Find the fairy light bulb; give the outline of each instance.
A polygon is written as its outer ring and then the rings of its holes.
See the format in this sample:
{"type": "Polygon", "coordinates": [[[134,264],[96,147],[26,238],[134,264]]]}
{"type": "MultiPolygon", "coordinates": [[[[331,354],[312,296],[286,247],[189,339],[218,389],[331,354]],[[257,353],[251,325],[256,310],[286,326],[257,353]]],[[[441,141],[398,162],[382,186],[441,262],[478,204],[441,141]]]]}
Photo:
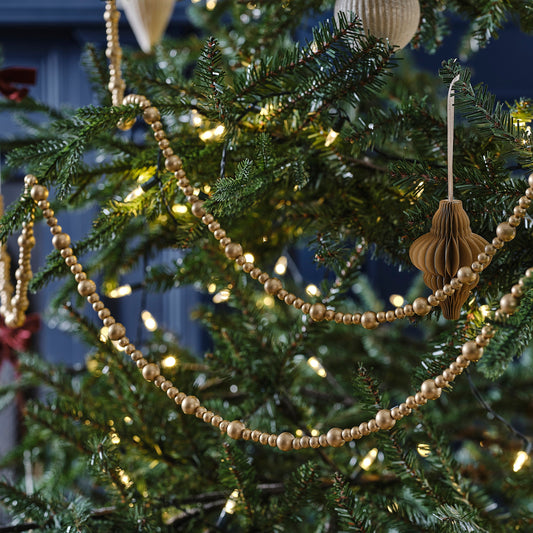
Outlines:
{"type": "Polygon", "coordinates": [[[331,145],[332,145],[339,135],[339,133],[332,129],[330,129],[327,135],[325,142],[325,146],[328,147],[331,145]]]}
{"type": "Polygon", "coordinates": [[[378,449],[376,448],[372,448],[367,454],[360,463],[360,466],[363,470],[367,471],[372,465],[377,457],[378,453],[378,449]]]}
{"type": "Polygon", "coordinates": [[[125,285],[120,286],[112,290],[108,293],[108,297],[116,299],[117,298],[125,297],[126,296],[131,294],[132,293],[132,289],[130,285],[129,284],[125,284],[125,285]]]}
{"type": "Polygon", "coordinates": [[[143,192],[144,192],[141,186],[138,186],[133,190],[125,197],[124,202],[130,202],[142,196],[143,192]]]}
{"type": "Polygon", "coordinates": [[[158,326],[157,322],[153,316],[148,310],[144,310],[141,314],[141,318],[145,327],[147,330],[152,332],[156,330],[158,326]]]}
{"type": "Polygon", "coordinates": [[[239,492],[236,488],[231,494],[226,503],[223,509],[225,513],[230,514],[234,514],[235,510],[239,496],[239,492]]]}
{"type": "Polygon", "coordinates": [[[176,204],[172,206],[172,209],[173,213],[178,214],[183,214],[187,213],[188,209],[186,205],[180,204],[176,204]]]}
{"type": "Polygon", "coordinates": [[[520,471],[527,462],[529,458],[529,457],[528,453],[522,450],[517,453],[513,466],[513,471],[516,472],[520,471]]]}
{"type": "Polygon", "coordinates": [[[312,284],[309,284],[306,288],[305,290],[308,295],[311,296],[320,296],[321,293],[319,289],[316,285],[312,284]]]}
{"type": "Polygon", "coordinates": [[[161,365],[165,368],[172,368],[176,366],[178,361],[176,357],[172,355],[168,355],[170,356],[167,356],[162,360],[161,365]]]}
{"type": "Polygon", "coordinates": [[[255,259],[254,255],[250,253],[245,253],[244,255],[246,262],[253,263],[254,263],[255,259]]]}
{"type": "Polygon", "coordinates": [[[389,300],[392,305],[396,307],[400,307],[403,306],[404,302],[404,298],[400,295],[396,294],[394,294],[390,296],[389,300]]]}
{"type": "Polygon", "coordinates": [[[218,292],[218,293],[213,296],[213,302],[217,304],[225,302],[229,299],[230,295],[230,291],[227,289],[225,289],[218,292]]]}
{"type": "Polygon", "coordinates": [[[286,273],[288,264],[287,257],[283,256],[281,256],[278,260],[275,265],[274,270],[278,275],[283,275],[286,273]]]}
{"type": "Polygon", "coordinates": [[[199,137],[202,141],[214,140],[221,137],[223,135],[225,131],[225,127],[222,125],[220,125],[215,128],[208,130],[205,131],[200,134],[199,137]]]}
{"type": "Polygon", "coordinates": [[[422,457],[428,457],[431,453],[431,449],[429,445],[428,444],[420,443],[422,444],[418,444],[417,449],[418,454],[422,457]]]}
{"type": "Polygon", "coordinates": [[[327,377],[327,373],[325,369],[321,363],[315,356],[309,358],[307,362],[310,367],[315,371],[317,375],[323,378],[327,377]]]}

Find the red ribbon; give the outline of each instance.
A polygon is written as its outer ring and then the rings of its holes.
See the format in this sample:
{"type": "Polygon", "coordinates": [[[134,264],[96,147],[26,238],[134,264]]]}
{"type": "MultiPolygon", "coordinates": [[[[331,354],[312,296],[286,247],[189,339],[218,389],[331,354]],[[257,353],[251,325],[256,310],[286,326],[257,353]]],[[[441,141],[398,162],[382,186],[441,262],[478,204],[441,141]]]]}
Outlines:
{"type": "Polygon", "coordinates": [[[19,88],[12,84],[16,83],[19,84],[34,85],[36,81],[36,68],[18,67],[10,67],[0,70],[0,92],[9,99],[18,102],[20,102],[29,92],[28,88],[19,88]]]}
{"type": "Polygon", "coordinates": [[[12,329],[6,326],[4,320],[0,316],[0,368],[4,361],[9,361],[16,367],[19,363],[15,352],[21,352],[29,349],[32,335],[40,329],[40,318],[38,314],[34,313],[27,315],[25,323],[21,327],[12,329]]]}

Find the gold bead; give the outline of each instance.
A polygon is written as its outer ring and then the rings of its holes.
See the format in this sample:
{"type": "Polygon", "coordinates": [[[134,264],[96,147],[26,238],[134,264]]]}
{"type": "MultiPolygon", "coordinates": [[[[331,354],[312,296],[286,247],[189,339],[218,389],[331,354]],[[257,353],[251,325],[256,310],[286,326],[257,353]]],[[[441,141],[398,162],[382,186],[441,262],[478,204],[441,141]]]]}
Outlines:
{"type": "Polygon", "coordinates": [[[511,289],[511,294],[516,298],[522,298],[524,293],[523,290],[523,289],[519,284],[515,284],[511,289]]]}
{"type": "Polygon", "coordinates": [[[348,325],[352,324],[353,316],[351,313],[344,313],[343,315],[342,322],[343,324],[348,325]]]}
{"type": "Polygon", "coordinates": [[[311,306],[311,304],[307,302],[306,302],[302,305],[301,310],[301,312],[304,314],[308,314],[310,310],[311,306]]]}
{"type": "MultiPolygon", "coordinates": [[[[70,267],[71,273],[75,275],[80,273],[84,270],[83,269],[82,265],[76,262],[70,267]]],[[[75,256],[70,256],[73,257],[75,256]]]]}
{"type": "Polygon", "coordinates": [[[148,363],[148,362],[146,359],[142,358],[136,361],[136,363],[137,367],[142,370],[148,363]]]}
{"type": "Polygon", "coordinates": [[[264,432],[260,434],[259,440],[260,444],[265,445],[269,444],[268,443],[268,440],[271,434],[264,432]]]}
{"type": "Polygon", "coordinates": [[[375,419],[371,419],[373,420],[368,421],[368,427],[371,432],[375,432],[379,431],[379,427],[376,422],[375,419]]]}
{"type": "MultiPolygon", "coordinates": [[[[150,381],[154,381],[157,377],[161,377],[160,374],[160,369],[158,365],[153,363],[148,363],[142,370],[142,374],[145,380],[150,381]]],[[[113,325],[116,326],[117,324],[113,325]]]]}
{"type": "Polygon", "coordinates": [[[113,341],[117,341],[121,338],[126,334],[126,329],[123,324],[117,322],[112,325],[109,329],[108,333],[109,339],[113,341]]]}
{"type": "Polygon", "coordinates": [[[490,340],[482,335],[477,335],[475,339],[475,343],[479,346],[481,347],[485,347],[489,344],[490,340]]]}
{"type": "Polygon", "coordinates": [[[528,182],[530,187],[533,187],[533,173],[531,173],[528,177],[528,182]]]}
{"type": "Polygon", "coordinates": [[[75,275],[75,281],[78,282],[78,283],[87,279],[87,276],[85,272],[80,272],[75,275]]]}
{"type": "Polygon", "coordinates": [[[418,404],[417,404],[414,396],[409,396],[408,398],[407,396],[405,403],[409,409],[414,409],[418,407],[418,404]]]}
{"type": "Polygon", "coordinates": [[[443,388],[447,386],[448,384],[443,375],[440,375],[435,378],[435,385],[440,388],[443,388]]]}
{"type": "MultiPolygon", "coordinates": [[[[253,279],[257,279],[260,276],[262,272],[261,269],[257,268],[253,268],[251,272],[250,271],[250,275],[253,279]]],[[[303,300],[302,303],[300,306],[303,305],[303,300]]],[[[235,243],[230,243],[233,244],[235,243]]]]}
{"type": "Polygon", "coordinates": [[[191,207],[191,211],[194,216],[198,218],[200,218],[204,216],[206,212],[204,208],[203,207],[204,202],[200,201],[194,203],[191,207]]]}
{"type": "Polygon", "coordinates": [[[152,124],[157,121],[159,121],[161,117],[160,113],[158,109],[152,106],[153,107],[148,107],[144,110],[143,114],[143,118],[147,124],[152,124]]]}
{"type": "Polygon", "coordinates": [[[52,243],[54,247],[55,248],[59,250],[64,249],[69,247],[71,243],[71,240],[69,235],[65,233],[61,233],[53,236],[52,243]]]}
{"type": "Polygon", "coordinates": [[[464,368],[456,363],[457,362],[454,362],[449,365],[449,367],[450,371],[454,374],[457,375],[461,374],[463,372],[464,368]]]}
{"type": "Polygon", "coordinates": [[[477,275],[469,266],[462,266],[457,273],[457,275],[458,279],[464,284],[470,284],[475,283],[478,277],[478,273],[477,275]]]}
{"type": "Polygon", "coordinates": [[[324,320],[326,312],[326,307],[324,304],[320,303],[314,303],[310,308],[309,313],[310,318],[315,321],[320,321],[324,320]]]}
{"type": "Polygon", "coordinates": [[[230,423],[228,420],[223,420],[219,425],[218,427],[221,432],[224,433],[226,432],[228,427],[230,423]]]}
{"type": "Polygon", "coordinates": [[[411,413],[412,409],[404,402],[399,405],[399,409],[400,413],[404,416],[408,416],[411,413]]]}
{"type": "Polygon", "coordinates": [[[203,416],[207,410],[205,407],[201,406],[196,410],[195,414],[196,418],[201,419],[203,420],[203,416]]]}
{"type": "Polygon", "coordinates": [[[68,256],[65,260],[66,265],[70,267],[75,266],[73,265],[77,264],[77,257],[74,255],[68,256]]]}
{"type": "Polygon", "coordinates": [[[509,217],[508,222],[510,226],[515,227],[515,228],[519,226],[521,222],[521,218],[514,215],[513,215],[509,217]]]}
{"type": "Polygon", "coordinates": [[[110,310],[107,308],[98,306],[101,308],[97,310],[98,312],[98,317],[102,320],[110,316],[110,310]]]}
{"type": "Polygon", "coordinates": [[[507,222],[501,222],[497,227],[496,231],[497,237],[504,242],[508,242],[515,238],[516,233],[516,229],[507,222]]]}
{"type": "Polygon", "coordinates": [[[259,441],[262,433],[258,430],[253,430],[251,434],[251,437],[252,441],[257,442],[259,441]]]}
{"type": "Polygon", "coordinates": [[[48,210],[50,206],[49,202],[46,200],[40,200],[37,204],[39,208],[43,211],[48,210]]]}
{"type": "MultiPolygon", "coordinates": [[[[447,296],[442,289],[439,289],[435,291],[434,295],[436,299],[440,302],[443,302],[446,298],[447,296]]],[[[414,302],[413,304],[413,309],[414,307],[414,302]]]]}
{"type": "Polygon", "coordinates": [[[533,198],[533,188],[529,187],[525,192],[525,196],[529,199],[532,200],[533,198]]]}
{"type": "Polygon", "coordinates": [[[343,446],[345,442],[342,436],[342,429],[334,427],[336,428],[331,428],[328,432],[326,436],[326,440],[328,445],[334,447],[339,447],[343,446]]]}
{"type": "Polygon", "coordinates": [[[449,369],[447,369],[443,371],[442,375],[444,379],[448,382],[452,382],[455,379],[456,375],[449,369]]]}
{"type": "Polygon", "coordinates": [[[213,232],[221,228],[219,221],[212,221],[208,226],[209,231],[213,232]]]}
{"type": "Polygon", "coordinates": [[[169,171],[173,172],[178,170],[180,169],[182,165],[182,161],[179,157],[175,155],[172,155],[166,159],[165,162],[165,168],[169,171]]]}
{"type": "Polygon", "coordinates": [[[472,263],[471,267],[473,271],[474,272],[478,273],[482,271],[484,267],[483,266],[480,262],[476,261],[472,263]]]}
{"type": "Polygon", "coordinates": [[[428,379],[422,383],[420,391],[425,398],[429,400],[435,400],[441,396],[442,388],[438,387],[433,379],[428,379]]]}
{"type": "Polygon", "coordinates": [[[275,295],[283,288],[282,283],[278,278],[270,278],[265,281],[264,285],[264,289],[267,294],[271,295],[275,295]]]}
{"type": "Polygon", "coordinates": [[[73,251],[72,249],[67,247],[67,248],[62,249],[60,252],[61,256],[65,259],[70,256],[73,255],[73,251]]]}
{"type": "Polygon", "coordinates": [[[78,283],[77,287],[78,293],[82,296],[87,297],[96,292],[96,287],[95,283],[91,280],[83,280],[78,283]]]}
{"type": "Polygon", "coordinates": [[[403,416],[398,406],[396,406],[390,410],[391,417],[395,420],[399,420],[404,417],[403,416]]]}
{"type": "MultiPolygon", "coordinates": [[[[495,247],[491,244],[487,244],[484,249],[485,250],[485,254],[491,257],[495,255],[497,251],[495,247]]],[[[478,255],[478,259],[479,261],[479,257],[478,255]]]]}
{"type": "Polygon", "coordinates": [[[386,322],[386,316],[385,312],[381,311],[377,313],[376,314],[376,318],[377,320],[380,324],[386,322]]]}
{"type": "Polygon", "coordinates": [[[254,264],[250,262],[245,262],[242,266],[244,272],[246,273],[250,273],[254,268],[254,264]]]}
{"type": "Polygon", "coordinates": [[[156,141],[160,141],[166,138],[166,134],[163,129],[158,131],[154,132],[154,137],[156,141]]]}
{"type": "MultiPolygon", "coordinates": [[[[284,299],[285,304],[290,305],[292,305],[296,299],[297,299],[295,295],[291,293],[289,293],[284,299]]],[[[244,271],[244,268],[243,269],[244,271]]]]}
{"type": "Polygon", "coordinates": [[[511,294],[505,294],[500,300],[500,307],[503,313],[508,314],[513,314],[516,310],[518,306],[519,302],[517,298],[516,298],[511,294]]]}
{"type": "Polygon", "coordinates": [[[319,442],[321,447],[328,447],[329,445],[327,440],[327,436],[325,434],[321,434],[318,438],[319,438],[319,442]]]}
{"type": "Polygon", "coordinates": [[[417,392],[414,396],[415,401],[417,405],[424,405],[427,403],[427,399],[425,397],[421,392],[417,392]]]}
{"type": "Polygon", "coordinates": [[[379,325],[376,315],[373,311],[367,311],[362,314],[361,320],[361,324],[363,328],[373,330],[371,329],[376,329],[379,325]]]}
{"type": "Polygon", "coordinates": [[[309,440],[309,444],[311,448],[315,449],[320,447],[320,441],[318,437],[311,437],[309,440]]]}
{"type": "MultiPolygon", "coordinates": [[[[213,234],[216,240],[220,240],[226,237],[226,231],[223,229],[217,229],[213,234]]],[[[194,203],[193,205],[195,205],[194,203]]]]}
{"type": "Polygon", "coordinates": [[[403,310],[405,314],[405,316],[410,317],[414,316],[415,313],[412,305],[410,304],[408,304],[403,307],[403,310]]]}
{"type": "Polygon", "coordinates": [[[202,418],[204,422],[209,423],[210,423],[214,415],[215,414],[211,411],[207,410],[208,411],[204,412],[202,418]]]}
{"type": "Polygon", "coordinates": [[[240,439],[245,428],[245,426],[241,421],[237,420],[230,422],[228,426],[226,431],[228,436],[233,439],[236,440],[240,439]]]}
{"type": "Polygon", "coordinates": [[[24,181],[25,187],[31,187],[37,183],[37,179],[34,175],[30,174],[28,174],[24,177],[24,181]]]}
{"type": "Polygon", "coordinates": [[[457,277],[455,277],[450,280],[450,285],[453,289],[458,290],[462,288],[463,284],[462,280],[461,282],[457,277]]]}
{"type": "Polygon", "coordinates": [[[34,186],[33,184],[31,191],[31,195],[32,199],[36,202],[43,200],[47,200],[49,193],[46,187],[42,185],[35,184],[34,186]]]}
{"type": "Polygon", "coordinates": [[[115,325],[115,319],[111,316],[110,316],[103,320],[103,325],[107,327],[111,327],[114,323],[115,325]]]}
{"type": "Polygon", "coordinates": [[[242,246],[238,243],[232,242],[226,246],[224,252],[226,256],[230,259],[235,259],[240,256],[243,255],[243,251],[242,246]]]}
{"type": "Polygon", "coordinates": [[[258,277],[258,281],[262,284],[266,284],[265,283],[270,277],[266,272],[262,272],[258,277]]]}
{"type": "Polygon", "coordinates": [[[181,407],[184,413],[187,414],[191,415],[195,413],[196,409],[200,406],[200,402],[198,398],[194,396],[186,396],[182,401],[181,403],[181,407]]]}
{"type": "MultiPolygon", "coordinates": [[[[414,311],[417,315],[421,316],[425,316],[430,312],[431,308],[429,304],[427,299],[423,297],[420,297],[415,299],[412,305],[414,311]]],[[[436,295],[434,296],[438,299],[440,298],[436,295]]]]}
{"type": "Polygon", "coordinates": [[[288,451],[292,449],[293,443],[295,439],[293,434],[287,432],[283,432],[277,436],[276,445],[281,451],[288,451]]]}
{"type": "Polygon", "coordinates": [[[163,151],[169,148],[170,146],[170,142],[167,140],[169,139],[164,139],[158,143],[159,148],[163,151]]]}
{"type": "Polygon", "coordinates": [[[502,248],[504,246],[504,242],[499,238],[498,237],[494,237],[492,241],[492,245],[498,250],[502,248]]]}
{"type": "Polygon", "coordinates": [[[522,196],[519,200],[519,206],[524,209],[528,209],[530,207],[531,201],[527,196],[522,196]]]}
{"type": "Polygon", "coordinates": [[[395,315],[398,319],[402,319],[405,317],[405,313],[402,307],[399,307],[395,309],[395,315]]]}
{"type": "Polygon", "coordinates": [[[391,310],[388,310],[386,313],[386,319],[388,322],[392,322],[396,320],[395,312],[391,310]]]}
{"type": "Polygon", "coordinates": [[[122,118],[117,122],[117,126],[120,130],[125,131],[127,131],[131,129],[134,125],[136,121],[136,119],[134,118],[125,120],[127,119],[122,118]]]}
{"type": "Polygon", "coordinates": [[[359,426],[355,426],[351,428],[350,432],[353,440],[357,440],[361,438],[363,436],[359,428],[359,426]]]}
{"type": "Polygon", "coordinates": [[[367,422],[362,422],[358,427],[358,429],[361,434],[361,435],[365,436],[369,435],[371,431],[370,430],[367,422]]]}
{"type": "Polygon", "coordinates": [[[330,321],[334,320],[335,315],[335,311],[327,308],[324,318],[326,321],[330,321]]]}
{"type": "Polygon", "coordinates": [[[387,430],[391,429],[395,425],[396,421],[391,415],[391,411],[388,409],[381,409],[376,415],[375,419],[377,424],[380,429],[387,430]]]}

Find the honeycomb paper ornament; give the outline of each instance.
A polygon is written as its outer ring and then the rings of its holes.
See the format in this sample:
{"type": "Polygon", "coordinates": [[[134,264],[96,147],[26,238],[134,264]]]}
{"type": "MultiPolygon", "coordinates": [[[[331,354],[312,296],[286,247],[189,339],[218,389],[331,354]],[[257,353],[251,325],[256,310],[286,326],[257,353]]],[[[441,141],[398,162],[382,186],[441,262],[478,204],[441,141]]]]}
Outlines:
{"type": "Polygon", "coordinates": [[[360,18],[365,31],[379,38],[386,38],[392,46],[402,49],[410,42],[418,29],[420,18],[420,6],[418,0],[336,0],[334,11],[336,19],[341,12],[349,18],[353,12],[360,18]]]}
{"type": "Polygon", "coordinates": [[[124,10],[129,23],[134,33],[139,45],[144,52],[149,53],[154,45],[160,41],[167,27],[174,8],[175,0],[122,0],[119,5],[124,10]]]}
{"type": "MultiPolygon", "coordinates": [[[[434,291],[441,289],[454,277],[462,266],[471,265],[484,250],[488,242],[480,236],[472,232],[468,216],[462,206],[462,202],[458,200],[446,200],[440,200],[439,207],[433,218],[432,225],[430,232],[420,237],[411,245],[409,255],[413,264],[424,273],[423,278],[426,285],[434,291]]],[[[478,283],[479,275],[473,283],[466,283],[440,304],[444,318],[455,320],[459,318],[461,309],[471,291],[478,283]]]]}

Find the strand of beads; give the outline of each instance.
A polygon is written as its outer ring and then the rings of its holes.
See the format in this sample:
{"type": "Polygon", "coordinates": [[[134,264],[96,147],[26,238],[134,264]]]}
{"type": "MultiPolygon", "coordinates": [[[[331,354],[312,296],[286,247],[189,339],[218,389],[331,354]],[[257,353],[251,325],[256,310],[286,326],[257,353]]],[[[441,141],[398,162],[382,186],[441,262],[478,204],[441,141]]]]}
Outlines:
{"type": "MultiPolygon", "coordinates": [[[[106,53],[110,60],[110,77],[109,88],[112,94],[113,104],[117,105],[122,101],[123,105],[139,105],[142,110],[145,122],[151,126],[155,138],[165,158],[165,168],[174,173],[179,186],[190,204],[193,215],[201,219],[219,242],[227,258],[234,260],[248,274],[263,285],[266,293],[301,311],[315,321],[333,321],[347,325],[360,325],[366,329],[375,329],[381,324],[416,315],[424,316],[465,284],[470,285],[477,281],[479,275],[490,262],[490,260],[505,243],[513,239],[516,233],[516,228],[524,217],[533,197],[533,173],[529,178],[530,187],[514,208],[512,216],[497,227],[496,236],[492,241],[470,266],[462,266],[451,280],[440,289],[433,292],[428,298],[418,297],[413,302],[385,311],[371,311],[348,313],[328,309],[326,305],[320,302],[310,303],[286,290],[279,279],[268,274],[247,260],[241,244],[233,242],[212,214],[205,212],[202,201],[195,195],[183,169],[181,159],[173,152],[164,130],[159,111],[144,95],[128,95],[123,100],[119,97],[124,93],[124,83],[121,76],[121,52],[118,35],[118,20],[120,15],[116,9],[115,0],[107,0],[105,15],[108,47],[106,53]]],[[[118,125],[121,129],[129,129],[135,121],[120,121],[118,125]]]]}
{"type": "MultiPolygon", "coordinates": [[[[33,205],[30,214],[30,220],[23,223],[23,228],[21,234],[18,238],[19,254],[18,263],[18,267],[15,273],[17,281],[13,296],[13,287],[10,281],[10,258],[5,245],[2,245],[0,253],[0,297],[1,301],[0,314],[4,317],[6,325],[10,328],[16,328],[20,327],[24,324],[29,303],[27,296],[27,291],[29,283],[32,278],[31,263],[31,250],[35,244],[35,238],[33,232],[33,228],[35,212],[35,208],[33,205]]],[[[25,178],[25,193],[28,193],[31,187],[31,182],[25,178]]],[[[3,199],[0,194],[0,215],[3,215],[3,199]]]]}
{"type": "Polygon", "coordinates": [[[479,275],[489,263],[498,250],[515,237],[517,227],[525,216],[533,198],[533,173],[529,177],[529,187],[514,208],[513,214],[508,220],[499,224],[491,244],[486,245],[484,252],[478,254],[477,259],[471,266],[462,266],[455,276],[441,289],[437,290],[427,298],[418,296],[412,303],[391,310],[378,312],[368,311],[361,313],[344,313],[329,309],[322,303],[307,302],[286,290],[280,280],[263,271],[247,259],[241,244],[232,240],[211,213],[206,212],[200,199],[193,194],[194,190],[186,176],[181,159],[174,153],[166,136],[158,109],[145,97],[140,95],[129,95],[123,101],[124,105],[133,104],[138,105],[142,108],[144,121],[151,126],[155,138],[163,152],[166,169],[174,173],[179,186],[190,204],[193,215],[200,218],[220,244],[227,258],[235,261],[252,278],[263,284],[266,293],[301,311],[315,321],[333,321],[347,325],[361,325],[366,329],[375,329],[381,324],[416,315],[421,316],[427,315],[433,307],[437,306],[465,284],[476,283],[479,275]]]}
{"type": "MultiPolygon", "coordinates": [[[[305,436],[298,438],[288,432],[277,434],[248,428],[239,420],[229,421],[202,405],[198,398],[180,391],[173,383],[162,375],[158,364],[147,362],[143,355],[127,337],[125,327],[116,321],[99,297],[95,283],[88,278],[72,250],[70,236],[62,231],[48,201],[48,189],[38,184],[35,176],[29,175],[24,179],[27,186],[31,186],[31,196],[42,211],[53,236],[52,241],[53,246],[58,249],[75,278],[79,294],[85,297],[109,331],[109,338],[120,345],[136,364],[145,379],[159,388],[187,414],[195,417],[227,434],[232,439],[250,440],[285,451],[323,447],[338,447],[349,441],[361,438],[373,432],[391,429],[398,421],[429,400],[439,399],[443,389],[459,375],[472,362],[479,361],[483,354],[483,350],[494,336],[493,326],[485,325],[476,339],[465,342],[461,348],[461,354],[437,377],[424,381],[419,390],[399,405],[391,409],[381,409],[374,418],[353,427],[341,429],[335,427],[318,436],[305,436]]],[[[147,105],[144,112],[153,116],[153,111],[146,101],[136,97],[140,101],[139,105],[147,105]]],[[[525,281],[521,279],[513,288],[516,295],[516,287],[523,287],[525,281]]],[[[529,268],[524,276],[533,278],[533,268],[529,268]]],[[[497,313],[507,313],[503,307],[497,313]]],[[[199,202],[190,202],[195,205],[199,202]]]]}

